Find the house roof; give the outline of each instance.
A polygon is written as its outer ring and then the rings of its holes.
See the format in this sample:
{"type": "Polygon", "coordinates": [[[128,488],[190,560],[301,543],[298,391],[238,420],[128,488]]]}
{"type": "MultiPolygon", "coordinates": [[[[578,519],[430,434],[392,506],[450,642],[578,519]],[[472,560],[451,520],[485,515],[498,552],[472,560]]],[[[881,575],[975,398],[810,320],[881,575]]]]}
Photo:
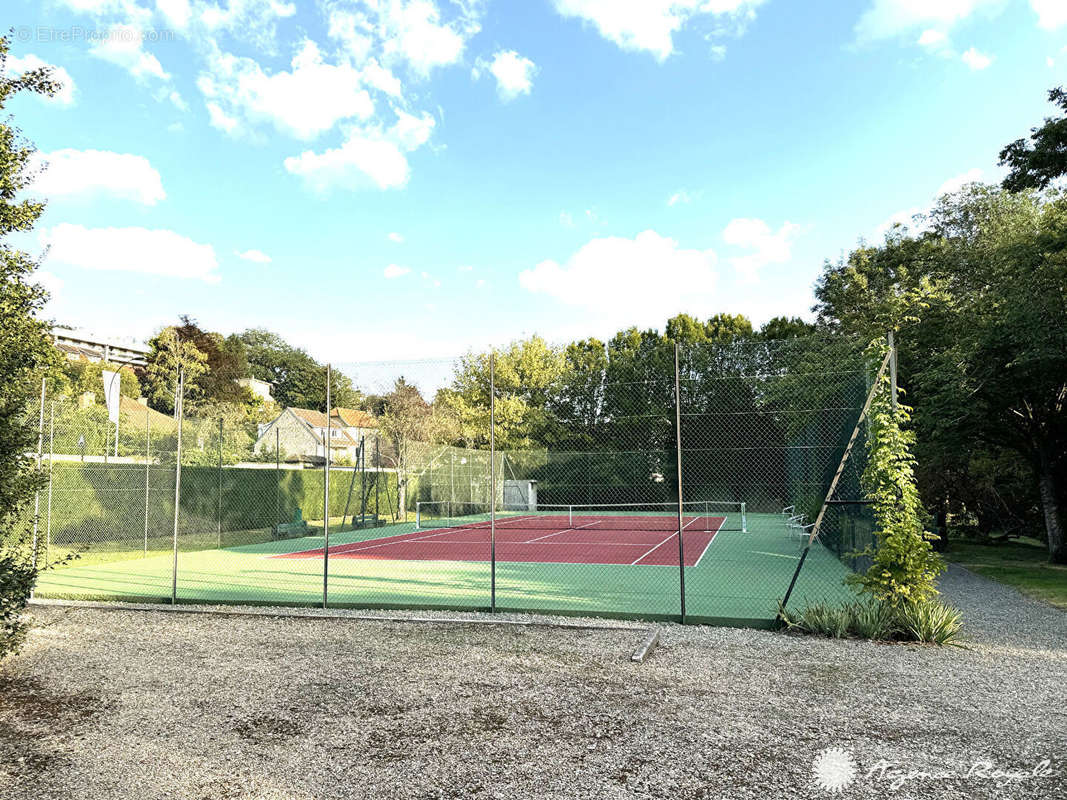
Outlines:
{"type": "MultiPolygon", "coordinates": [[[[327,418],[325,413],[313,410],[290,407],[287,410],[309,425],[319,444],[321,444],[324,438],[317,430],[327,428],[327,418]]],[[[341,448],[359,446],[357,442],[344,430],[344,426],[333,424],[333,429],[338,432],[330,441],[331,448],[341,448]]],[[[335,412],[331,415],[336,423],[337,417],[335,412]]]]}
{"type": "Polygon", "coordinates": [[[341,421],[342,425],[349,427],[354,427],[368,429],[377,429],[379,425],[377,418],[368,412],[360,410],[337,407],[332,410],[331,415],[341,421]]]}
{"type": "Polygon", "coordinates": [[[130,425],[141,427],[145,424],[146,414],[150,428],[155,431],[163,430],[172,431],[176,429],[176,422],[173,417],[149,408],[135,399],[122,395],[119,404],[121,416],[130,420],[130,425]]]}

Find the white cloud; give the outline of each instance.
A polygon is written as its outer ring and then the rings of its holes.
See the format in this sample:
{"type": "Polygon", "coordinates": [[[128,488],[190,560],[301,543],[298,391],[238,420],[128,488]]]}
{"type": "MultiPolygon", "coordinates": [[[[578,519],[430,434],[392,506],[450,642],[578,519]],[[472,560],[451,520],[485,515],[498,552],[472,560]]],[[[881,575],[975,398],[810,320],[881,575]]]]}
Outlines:
{"type": "Polygon", "coordinates": [[[961,58],[968,67],[973,70],[983,70],[990,66],[992,62],[992,58],[972,47],[962,54],[961,58]]]}
{"type": "Polygon", "coordinates": [[[389,233],[387,238],[391,241],[399,244],[404,242],[404,237],[400,233],[396,232],[389,233]]]}
{"type": "Polygon", "coordinates": [[[917,42],[921,46],[933,49],[939,48],[945,45],[948,39],[947,35],[942,31],[934,29],[926,29],[921,34],[917,42]]]}
{"type": "Polygon", "coordinates": [[[479,57],[472,71],[472,76],[477,80],[486,70],[496,78],[498,95],[505,101],[510,101],[522,94],[529,94],[532,88],[533,79],[538,70],[533,61],[520,55],[514,50],[501,50],[493,55],[491,62],[479,57]]]}
{"type": "Polygon", "coordinates": [[[74,104],[75,84],[71,76],[64,68],[51,64],[32,54],[28,54],[21,58],[8,54],[5,71],[7,76],[21,74],[31,70],[47,67],[51,69],[54,80],[61,84],[59,91],[52,97],[42,98],[47,102],[65,106],[74,104]]]}
{"type": "Polygon", "coordinates": [[[761,268],[769,264],[787,263],[791,257],[791,247],[792,241],[801,229],[799,225],[786,221],[776,233],[764,220],[749,218],[737,218],[730,221],[723,232],[723,241],[732,246],[754,251],[742,256],[731,257],[730,263],[739,274],[748,279],[754,279],[761,268]]]}
{"type": "Polygon", "coordinates": [[[475,283],[475,288],[484,288],[487,284],[486,279],[477,279],[475,283]]]}
{"type": "Polygon", "coordinates": [[[433,68],[458,62],[462,56],[466,38],[463,26],[443,23],[437,5],[430,0],[387,0],[380,5],[379,24],[383,33],[383,50],[386,60],[405,60],[414,71],[422,75],[428,75],[433,68]]]}
{"type": "Polygon", "coordinates": [[[92,55],[119,66],[127,71],[136,79],[143,82],[153,79],[167,82],[170,78],[156,57],[144,49],[144,36],[140,28],[126,24],[112,25],[103,40],[89,48],[92,55]]]}
{"type": "Polygon", "coordinates": [[[189,109],[188,105],[178,91],[170,91],[167,96],[171,103],[180,111],[185,112],[189,109]]]}
{"type": "Polygon", "coordinates": [[[186,237],[169,230],[136,227],[118,228],[87,228],[80,225],[63,223],[41,233],[42,243],[49,247],[48,261],[92,270],[121,271],[202,280],[209,283],[218,282],[216,255],[212,246],[198,243],[186,237]]]}
{"type": "Polygon", "coordinates": [[[573,216],[569,212],[561,211],[559,217],[560,225],[565,228],[574,228],[574,223],[573,216]]]}
{"type": "Polygon", "coordinates": [[[858,21],[856,27],[856,36],[861,42],[892,37],[907,33],[919,28],[932,29],[943,34],[955,24],[969,17],[977,11],[986,10],[992,13],[1000,10],[1004,0],[875,0],[858,21]]]}
{"type": "Polygon", "coordinates": [[[61,291],[65,284],[63,280],[51,272],[44,270],[37,270],[33,276],[33,281],[41,286],[53,298],[61,291]]]}
{"type": "Polygon", "coordinates": [[[917,220],[916,217],[924,214],[930,209],[916,206],[893,214],[876,227],[873,233],[873,242],[881,243],[888,232],[898,225],[913,233],[921,233],[926,227],[924,220],[917,220]]]}
{"type": "Polygon", "coordinates": [[[1040,27],[1049,30],[1055,30],[1067,23],[1067,4],[1061,0],[1030,0],[1031,7],[1038,15],[1038,23],[1040,27]]]}
{"type": "Polygon", "coordinates": [[[383,270],[384,277],[388,279],[392,279],[400,277],[410,273],[411,269],[408,267],[395,264],[390,264],[383,270]]]}
{"type": "Polygon", "coordinates": [[[701,192],[692,192],[683,189],[674,193],[668,198],[667,205],[671,207],[682,204],[689,204],[700,197],[701,192]]]}
{"type": "Polygon", "coordinates": [[[406,186],[410,175],[410,167],[405,154],[416,149],[427,142],[435,125],[434,118],[426,114],[419,118],[398,110],[398,122],[385,132],[379,128],[352,128],[341,146],[318,153],[308,150],[298,156],[286,158],[284,163],[286,170],[303,178],[312,190],[322,192],[334,187],[355,190],[366,188],[391,189],[406,186]]]}
{"type": "Polygon", "coordinates": [[[200,75],[196,84],[207,100],[212,124],[228,133],[242,130],[241,122],[252,124],[269,121],[280,131],[305,140],[311,139],[332,128],[340,121],[352,118],[367,119],[374,115],[374,104],[363,84],[360,71],[347,64],[332,65],[325,62],[317,45],[306,38],[299,46],[291,62],[292,70],[267,74],[255,60],[216,51],[209,58],[209,70],[200,75]]]}
{"type": "Polygon", "coordinates": [[[562,264],[554,260],[545,260],[519,274],[519,285],[528,292],[548,295],[566,305],[585,309],[601,323],[655,325],[685,307],[698,309],[714,301],[716,254],[711,250],[681,249],[676,241],[647,229],[632,239],[621,237],[595,238],[585,244],[562,264]]]}
{"type": "Polygon", "coordinates": [[[457,271],[462,272],[468,273],[473,271],[474,267],[471,265],[462,265],[457,268],[457,271]]]}
{"type": "Polygon", "coordinates": [[[719,62],[725,59],[727,52],[727,47],[723,45],[712,45],[709,50],[710,55],[713,61],[719,62]]]}
{"type": "Polygon", "coordinates": [[[237,253],[238,257],[244,260],[255,263],[264,264],[271,263],[272,260],[270,256],[257,249],[251,249],[237,253]]]}
{"type": "Polygon", "coordinates": [[[576,17],[595,25],[601,35],[626,50],[650,52],[658,61],[663,61],[674,52],[673,35],[684,27],[694,17],[709,15],[718,20],[724,17],[737,24],[739,30],[743,29],[744,22],[754,17],[756,9],[764,0],[642,0],[638,2],[622,2],[618,0],[553,0],[557,12],[566,17],[576,17]]]}
{"type": "Polygon", "coordinates": [[[156,0],[156,7],[167,24],[178,29],[185,29],[189,23],[192,12],[190,5],[189,0],[156,0]]]}
{"type": "Polygon", "coordinates": [[[978,182],[983,179],[983,170],[979,168],[973,168],[963,173],[949,178],[936,190],[935,197],[939,197],[944,194],[957,192],[964,186],[970,183],[978,182]]]}
{"type": "Polygon", "coordinates": [[[95,150],[63,149],[35,157],[35,166],[48,165],[32,184],[32,190],[51,198],[84,194],[101,193],[131,199],[144,205],[153,205],[166,198],[160,174],[144,156],[95,150]]]}

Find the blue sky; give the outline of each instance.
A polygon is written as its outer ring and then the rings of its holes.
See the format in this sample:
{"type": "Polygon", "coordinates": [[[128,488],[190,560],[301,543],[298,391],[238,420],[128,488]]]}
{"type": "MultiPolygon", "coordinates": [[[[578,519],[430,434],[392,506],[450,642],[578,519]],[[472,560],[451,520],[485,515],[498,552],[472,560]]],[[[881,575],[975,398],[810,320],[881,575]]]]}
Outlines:
{"type": "Polygon", "coordinates": [[[554,340],[607,335],[629,324],[658,327],[673,313],[746,313],[759,323],[776,314],[807,315],[822,263],[929,205],[938,192],[969,179],[998,180],[998,149],[1050,113],[1044,93],[1067,78],[1067,3],[1056,0],[865,0],[854,2],[763,0],[369,0],[8,0],[6,21],[16,29],[9,71],[46,62],[60,68],[66,91],[53,101],[21,96],[8,107],[48,164],[33,191],[50,202],[37,230],[17,243],[35,254],[50,245],[42,280],[53,292],[49,316],[97,332],[144,337],[184,312],[223,333],[266,325],[325,360],[346,361],[431,357],[483,348],[536,332],[554,340]]]}

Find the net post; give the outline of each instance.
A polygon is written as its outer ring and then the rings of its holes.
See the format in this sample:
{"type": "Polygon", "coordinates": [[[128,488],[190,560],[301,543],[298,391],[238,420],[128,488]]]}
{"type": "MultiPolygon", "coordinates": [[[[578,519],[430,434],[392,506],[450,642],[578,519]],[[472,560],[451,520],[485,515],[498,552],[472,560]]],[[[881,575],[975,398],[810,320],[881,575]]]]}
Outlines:
{"type": "Polygon", "coordinates": [[[323,566],[323,596],[322,603],[324,609],[328,607],[328,567],[329,545],[329,499],[330,477],[329,469],[330,465],[331,408],[331,365],[327,363],[326,376],[326,415],[327,419],[326,434],[324,441],[324,485],[323,508],[324,517],[323,524],[324,545],[323,566]]]}
{"type": "Polygon", "coordinates": [[[416,501],[415,522],[415,526],[417,530],[421,528],[421,507],[422,501],[416,501]]]}
{"type": "Polygon", "coordinates": [[[679,343],[674,341],[674,379],[675,401],[676,441],[677,497],[677,506],[679,561],[680,617],[680,622],[684,625],[686,618],[686,605],[683,530],[683,504],[682,448],[680,405],[679,343]]]}
{"type": "Polygon", "coordinates": [[[491,581],[490,614],[495,612],[496,602],[496,584],[495,527],[496,518],[495,499],[495,474],[496,470],[495,455],[495,352],[490,352],[490,468],[490,559],[491,581]]]}
{"type": "Polygon", "coordinates": [[[180,514],[181,482],[181,461],[183,417],[184,381],[184,367],[179,367],[176,408],[178,420],[176,458],[174,511],[172,549],[172,586],[171,601],[172,605],[176,604],[177,596],[178,550],[178,538],[180,514]]]}
{"type": "Polygon", "coordinates": [[[741,512],[742,532],[748,533],[747,522],[747,504],[744,500],[741,503],[741,512]]]}
{"type": "Polygon", "coordinates": [[[280,433],[276,419],[274,425],[275,429],[276,449],[275,490],[275,512],[274,523],[276,531],[281,522],[280,516],[281,494],[280,455],[280,433]]]}

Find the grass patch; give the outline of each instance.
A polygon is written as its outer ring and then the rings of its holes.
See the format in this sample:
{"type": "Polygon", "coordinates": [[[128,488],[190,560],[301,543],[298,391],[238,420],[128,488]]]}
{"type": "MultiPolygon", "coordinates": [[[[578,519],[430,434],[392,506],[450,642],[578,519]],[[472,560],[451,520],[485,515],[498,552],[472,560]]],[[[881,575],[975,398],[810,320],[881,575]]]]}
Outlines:
{"type": "Polygon", "coordinates": [[[1045,544],[1037,540],[1023,537],[1017,540],[991,544],[985,542],[950,540],[949,548],[945,555],[947,560],[960,565],[980,575],[1010,586],[1030,597],[1040,600],[1067,611],[1067,566],[1048,564],[1048,550],[1045,544]]]}

